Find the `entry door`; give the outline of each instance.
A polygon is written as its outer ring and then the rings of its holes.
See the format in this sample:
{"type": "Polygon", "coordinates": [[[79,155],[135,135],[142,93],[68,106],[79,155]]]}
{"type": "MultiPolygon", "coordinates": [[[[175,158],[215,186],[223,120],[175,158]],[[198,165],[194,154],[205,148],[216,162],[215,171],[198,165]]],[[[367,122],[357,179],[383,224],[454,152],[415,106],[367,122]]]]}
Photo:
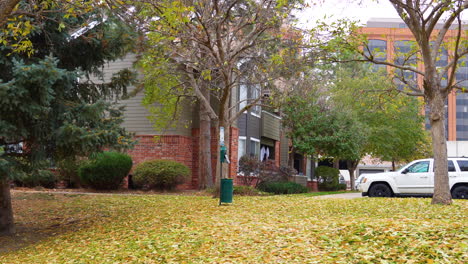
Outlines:
{"type": "Polygon", "coordinates": [[[433,178],[434,173],[430,169],[430,161],[420,161],[412,164],[400,173],[396,178],[397,185],[401,193],[408,194],[428,194],[432,192],[433,188],[432,184],[433,178]]]}

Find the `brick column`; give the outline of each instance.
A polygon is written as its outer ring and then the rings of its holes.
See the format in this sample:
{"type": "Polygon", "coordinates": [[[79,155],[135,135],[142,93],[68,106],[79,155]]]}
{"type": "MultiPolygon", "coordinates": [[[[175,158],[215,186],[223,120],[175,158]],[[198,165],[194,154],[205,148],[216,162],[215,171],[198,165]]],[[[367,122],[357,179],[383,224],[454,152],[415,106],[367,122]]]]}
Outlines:
{"type": "Polygon", "coordinates": [[[275,141],[275,147],[274,152],[275,150],[275,156],[274,161],[275,159],[275,165],[276,167],[280,167],[280,141],[275,141]]]}
{"type": "Polygon", "coordinates": [[[229,165],[229,177],[233,178],[235,182],[237,177],[238,155],[238,145],[239,129],[234,127],[230,127],[230,139],[229,158],[231,162],[229,165]]]}

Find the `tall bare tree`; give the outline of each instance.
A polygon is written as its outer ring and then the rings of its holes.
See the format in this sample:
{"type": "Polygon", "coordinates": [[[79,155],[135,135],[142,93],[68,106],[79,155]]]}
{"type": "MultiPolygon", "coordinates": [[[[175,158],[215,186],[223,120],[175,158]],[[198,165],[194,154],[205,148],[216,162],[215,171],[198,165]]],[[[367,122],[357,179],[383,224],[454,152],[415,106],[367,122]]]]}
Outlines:
{"type": "Polygon", "coordinates": [[[11,14],[13,11],[15,7],[20,1],[21,0],[1,0],[0,3],[0,26],[3,26],[6,22],[8,18],[11,14]]]}
{"type": "Polygon", "coordinates": [[[335,35],[335,45],[337,35],[343,34],[339,45],[352,49],[358,52],[364,57],[364,61],[369,61],[376,64],[388,66],[393,69],[393,74],[406,87],[399,91],[412,96],[419,96],[423,98],[428,109],[428,117],[430,122],[435,164],[435,186],[432,204],[452,204],[447,167],[447,147],[444,123],[445,119],[445,103],[449,94],[455,89],[463,89],[460,84],[462,80],[455,80],[455,73],[462,57],[468,54],[468,45],[461,16],[468,6],[468,1],[460,0],[422,0],[418,1],[408,0],[389,0],[414,37],[415,42],[410,51],[403,54],[397,54],[399,58],[393,61],[385,60],[380,56],[381,51],[370,49],[367,44],[363,44],[364,37],[356,27],[350,36],[342,27],[331,30],[335,35]],[[450,50],[453,55],[448,57],[448,63],[443,66],[438,64],[444,50],[450,50]],[[413,74],[423,79],[422,84],[418,83],[416,78],[407,78],[413,74]]]}
{"type": "MultiPolygon", "coordinates": [[[[206,0],[190,1],[146,1],[142,14],[148,22],[148,35],[149,45],[147,54],[142,61],[145,69],[147,84],[146,89],[153,87],[160,91],[172,91],[172,95],[178,98],[182,96],[196,98],[200,104],[202,125],[201,130],[202,155],[209,155],[209,141],[208,120],[217,122],[218,132],[220,127],[225,127],[224,137],[226,142],[230,142],[230,127],[245,110],[260,102],[260,97],[246,99],[242,107],[232,97],[233,90],[242,82],[261,88],[272,84],[269,67],[273,64],[270,59],[278,51],[284,35],[281,31],[283,24],[288,18],[294,5],[274,0],[248,1],[241,0],[215,1],[206,0]],[[164,78],[171,75],[177,80],[166,85],[151,77],[157,75],[164,78]],[[162,84],[155,86],[150,84],[155,82],[162,84]],[[217,102],[213,105],[212,98],[217,102]]],[[[200,168],[207,168],[211,158],[202,156],[200,168]]],[[[211,171],[202,171],[210,179],[211,171]]],[[[168,99],[174,102],[181,102],[178,100],[168,99]]],[[[206,183],[210,186],[211,182],[207,179],[206,183]]],[[[224,175],[228,174],[225,168],[224,175]]]]}

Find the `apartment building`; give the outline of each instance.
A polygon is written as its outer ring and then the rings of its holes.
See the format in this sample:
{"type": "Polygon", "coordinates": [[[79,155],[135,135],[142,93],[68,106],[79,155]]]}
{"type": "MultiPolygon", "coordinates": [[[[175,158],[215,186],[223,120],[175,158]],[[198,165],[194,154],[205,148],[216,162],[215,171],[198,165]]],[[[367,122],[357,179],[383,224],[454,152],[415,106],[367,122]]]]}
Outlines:
{"type": "MultiPolygon", "coordinates": [[[[134,149],[129,151],[135,164],[152,159],[168,159],[180,162],[188,166],[192,173],[191,181],[178,188],[195,189],[198,187],[199,129],[198,104],[188,100],[183,103],[181,115],[174,126],[163,130],[155,128],[149,118],[150,114],[146,107],[141,104],[144,96],[144,91],[139,91],[135,96],[120,102],[126,109],[123,125],[128,131],[135,133],[135,138],[138,142],[134,149]]],[[[238,166],[238,159],[243,155],[254,155],[263,160],[268,161],[278,167],[282,164],[287,164],[288,154],[288,141],[281,133],[281,121],[278,115],[259,106],[255,106],[242,114],[236,122],[229,128],[230,134],[229,150],[228,154],[231,162],[229,166],[229,176],[237,182],[238,166]]],[[[259,88],[253,85],[240,85],[232,89],[232,105],[245,99],[250,99],[266,95],[261,93],[259,88]]],[[[113,62],[109,62],[104,71],[106,78],[110,78],[113,74],[124,68],[132,68],[137,58],[134,54],[128,54],[125,58],[113,62]]],[[[212,153],[218,152],[218,135],[212,129],[211,147],[212,153]]],[[[216,156],[213,155],[212,160],[213,176],[216,169],[216,156]]],[[[136,87],[128,87],[129,92],[133,91],[136,87]]],[[[241,109],[244,105],[240,103],[237,109],[241,109]]],[[[211,103],[216,106],[216,102],[214,98],[211,103]]]]}

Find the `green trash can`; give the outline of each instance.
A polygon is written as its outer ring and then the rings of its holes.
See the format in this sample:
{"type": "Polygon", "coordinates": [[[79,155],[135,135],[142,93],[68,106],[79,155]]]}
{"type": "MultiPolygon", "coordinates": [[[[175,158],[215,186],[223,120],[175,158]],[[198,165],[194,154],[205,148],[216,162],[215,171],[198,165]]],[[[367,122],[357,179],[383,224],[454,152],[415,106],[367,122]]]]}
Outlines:
{"type": "Polygon", "coordinates": [[[232,203],[233,195],[233,179],[221,179],[220,194],[220,205],[223,203],[232,203]]]}

